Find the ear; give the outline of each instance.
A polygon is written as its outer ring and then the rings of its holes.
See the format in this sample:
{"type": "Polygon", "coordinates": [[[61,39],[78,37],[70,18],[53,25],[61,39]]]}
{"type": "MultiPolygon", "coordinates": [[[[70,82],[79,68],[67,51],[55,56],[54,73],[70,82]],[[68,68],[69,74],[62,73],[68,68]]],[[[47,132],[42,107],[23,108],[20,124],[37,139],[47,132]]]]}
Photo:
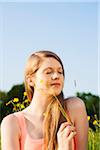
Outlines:
{"type": "Polygon", "coordinates": [[[27,76],[27,81],[29,86],[34,87],[34,82],[35,80],[33,74],[32,76],[30,75],[27,76]]]}

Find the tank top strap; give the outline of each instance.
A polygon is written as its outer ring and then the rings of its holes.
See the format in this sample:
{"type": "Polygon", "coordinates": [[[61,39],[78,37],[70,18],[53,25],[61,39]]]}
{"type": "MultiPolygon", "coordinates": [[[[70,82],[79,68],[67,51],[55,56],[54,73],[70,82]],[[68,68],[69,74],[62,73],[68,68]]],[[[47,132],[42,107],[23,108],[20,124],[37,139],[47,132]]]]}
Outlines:
{"type": "Polygon", "coordinates": [[[21,135],[20,139],[21,149],[24,149],[21,147],[24,147],[25,140],[27,132],[26,129],[26,125],[24,116],[22,112],[15,112],[14,114],[16,117],[18,121],[19,126],[21,131],[21,135]]]}

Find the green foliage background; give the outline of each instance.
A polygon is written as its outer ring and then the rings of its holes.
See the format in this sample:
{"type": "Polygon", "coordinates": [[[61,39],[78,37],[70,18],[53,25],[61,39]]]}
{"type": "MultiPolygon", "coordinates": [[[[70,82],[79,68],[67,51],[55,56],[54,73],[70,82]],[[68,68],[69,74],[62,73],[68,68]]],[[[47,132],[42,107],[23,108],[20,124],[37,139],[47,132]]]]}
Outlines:
{"type": "MultiPolygon", "coordinates": [[[[100,101],[100,97],[91,93],[87,93],[83,92],[84,93],[77,92],[76,95],[77,97],[81,98],[84,102],[86,106],[87,113],[90,119],[89,120],[89,137],[88,146],[88,150],[99,150],[100,148],[100,118],[99,111],[100,101]]],[[[23,82],[22,84],[16,85],[13,86],[10,91],[6,92],[4,91],[0,91],[0,124],[2,120],[6,115],[7,115],[14,112],[15,111],[17,111],[17,108],[16,108],[17,104],[19,104],[25,107],[20,108],[23,109],[29,105],[29,101],[28,101],[26,96],[22,94],[26,91],[25,90],[23,82]],[[17,101],[14,102],[14,99],[14,98],[18,99],[18,103],[17,101]],[[15,103],[10,103],[9,102],[11,101],[15,103]],[[8,106],[7,103],[9,103],[8,106]],[[14,109],[15,107],[16,109],[14,109]],[[12,105],[13,104],[15,105],[12,105]]]]}

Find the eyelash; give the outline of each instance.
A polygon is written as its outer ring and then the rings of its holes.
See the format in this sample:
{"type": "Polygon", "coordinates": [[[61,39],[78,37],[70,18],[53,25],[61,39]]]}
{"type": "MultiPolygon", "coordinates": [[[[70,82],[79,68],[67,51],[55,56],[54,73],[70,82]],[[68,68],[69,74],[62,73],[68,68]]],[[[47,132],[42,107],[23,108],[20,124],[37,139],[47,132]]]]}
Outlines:
{"type": "Polygon", "coordinates": [[[63,72],[59,72],[57,73],[63,74],[63,72]]]}
{"type": "Polygon", "coordinates": [[[51,72],[46,72],[46,74],[51,74],[53,72],[49,71],[51,72]]]}
{"type": "MultiPolygon", "coordinates": [[[[54,72],[51,71],[49,72],[45,73],[47,74],[50,74],[54,72]]],[[[62,74],[64,73],[59,71],[59,72],[57,73],[62,74]]]]}

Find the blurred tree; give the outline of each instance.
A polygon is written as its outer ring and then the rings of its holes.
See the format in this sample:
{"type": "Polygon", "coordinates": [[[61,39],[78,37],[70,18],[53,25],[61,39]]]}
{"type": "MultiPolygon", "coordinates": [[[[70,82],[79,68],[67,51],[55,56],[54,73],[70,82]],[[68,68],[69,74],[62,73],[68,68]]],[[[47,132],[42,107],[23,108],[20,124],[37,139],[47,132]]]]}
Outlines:
{"type": "Polygon", "coordinates": [[[10,91],[6,92],[0,91],[0,123],[4,117],[9,114],[13,112],[13,106],[11,105],[8,106],[10,107],[6,106],[6,103],[10,101],[10,100],[15,98],[19,98],[20,101],[24,100],[23,99],[23,93],[25,90],[23,82],[22,84],[16,85],[13,86],[10,91]]]}
{"type": "Polygon", "coordinates": [[[25,90],[23,82],[22,84],[16,85],[15,84],[7,94],[7,99],[10,100],[16,97],[20,99],[20,102],[23,98],[23,93],[25,90]]]}
{"type": "Polygon", "coordinates": [[[1,91],[0,89],[0,99],[2,100],[6,99],[7,95],[7,92],[1,91]]]}

